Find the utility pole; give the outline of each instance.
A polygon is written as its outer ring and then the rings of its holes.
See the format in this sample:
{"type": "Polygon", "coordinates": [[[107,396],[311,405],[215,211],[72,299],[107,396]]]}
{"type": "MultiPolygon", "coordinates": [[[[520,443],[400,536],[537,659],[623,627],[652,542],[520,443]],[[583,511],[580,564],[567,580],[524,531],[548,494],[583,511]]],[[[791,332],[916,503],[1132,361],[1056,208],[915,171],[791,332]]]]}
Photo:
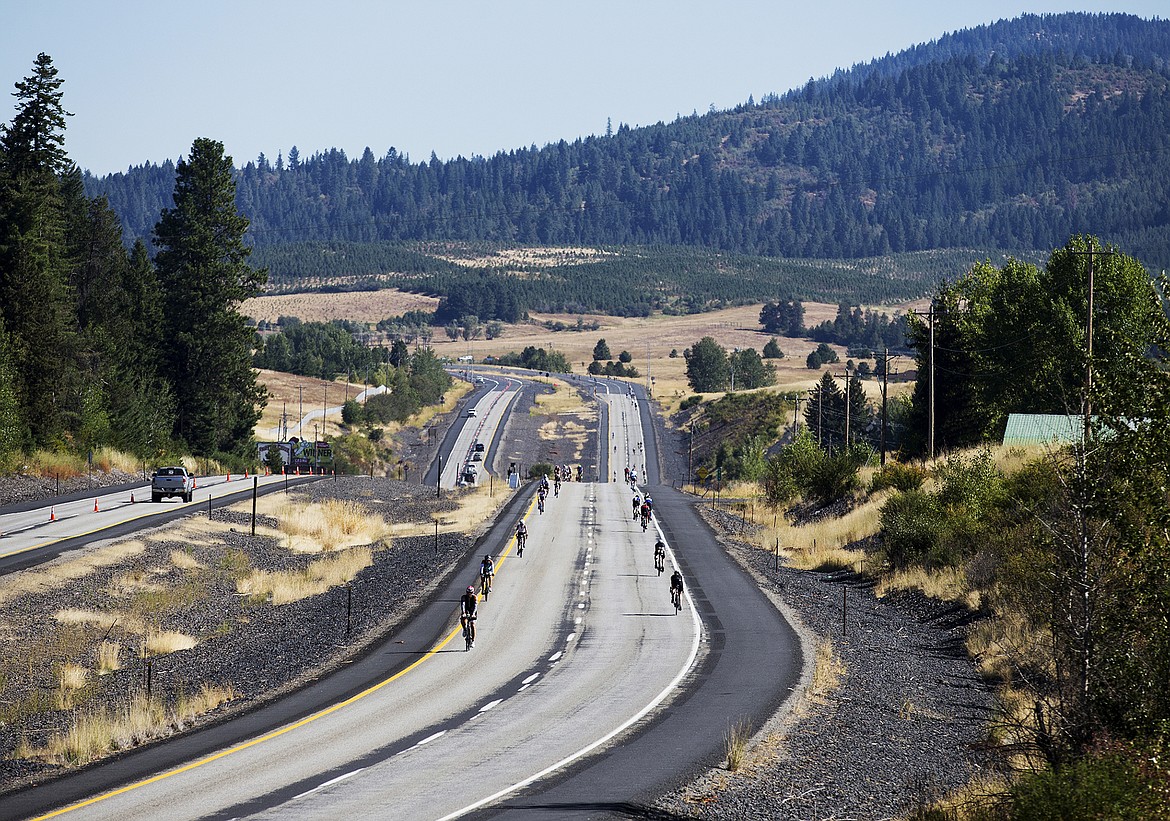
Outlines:
{"type": "Polygon", "coordinates": [[[794,399],[795,408],[794,419],[794,427],[793,440],[795,441],[799,433],[800,407],[801,398],[798,394],[794,399]]]}
{"type": "Polygon", "coordinates": [[[298,428],[298,435],[303,439],[302,428],[302,422],[304,417],[303,410],[303,385],[298,385],[299,403],[298,428]]]}
{"type": "Polygon", "coordinates": [[[887,346],[884,350],[882,361],[882,385],[881,389],[882,401],[882,414],[880,432],[880,465],[884,467],[886,459],[886,449],[888,420],[887,411],[888,377],[888,373],[890,360],[889,350],[887,346]]]}
{"type": "Polygon", "coordinates": [[[934,364],[935,354],[935,325],[936,311],[933,297],[930,310],[926,312],[910,311],[910,313],[920,316],[927,316],[929,324],[928,415],[928,448],[930,461],[934,461],[935,453],[935,370],[934,364]]]}

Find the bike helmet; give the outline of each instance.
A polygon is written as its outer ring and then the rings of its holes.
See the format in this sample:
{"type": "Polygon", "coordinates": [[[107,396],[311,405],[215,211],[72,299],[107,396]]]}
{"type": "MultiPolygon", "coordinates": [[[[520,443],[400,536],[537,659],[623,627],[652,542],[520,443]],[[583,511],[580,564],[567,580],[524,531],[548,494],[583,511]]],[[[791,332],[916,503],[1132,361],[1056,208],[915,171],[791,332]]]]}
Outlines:
{"type": "Polygon", "coordinates": [[[484,557],[484,561],[491,561],[492,559],[491,555],[487,553],[484,557]]]}
{"type": "Polygon", "coordinates": [[[466,592],[470,593],[474,593],[476,589],[472,586],[468,586],[466,592]]]}

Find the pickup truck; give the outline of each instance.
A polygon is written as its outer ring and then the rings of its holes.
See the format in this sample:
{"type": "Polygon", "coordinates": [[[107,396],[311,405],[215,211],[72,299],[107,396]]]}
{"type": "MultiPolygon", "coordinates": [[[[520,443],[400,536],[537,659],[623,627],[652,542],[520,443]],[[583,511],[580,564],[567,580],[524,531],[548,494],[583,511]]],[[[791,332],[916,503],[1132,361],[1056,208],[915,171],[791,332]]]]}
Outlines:
{"type": "Polygon", "coordinates": [[[179,496],[185,502],[191,502],[194,488],[195,477],[183,467],[179,466],[157,468],[152,477],[151,488],[152,502],[158,503],[165,497],[179,496]]]}

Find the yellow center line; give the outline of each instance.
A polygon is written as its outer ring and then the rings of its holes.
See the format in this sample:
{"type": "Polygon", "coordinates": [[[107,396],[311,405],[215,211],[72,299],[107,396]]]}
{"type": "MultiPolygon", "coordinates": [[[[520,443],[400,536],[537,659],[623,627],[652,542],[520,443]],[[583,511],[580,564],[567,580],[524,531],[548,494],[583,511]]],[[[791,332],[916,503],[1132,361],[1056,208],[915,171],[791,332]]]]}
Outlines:
{"type": "MultiPolygon", "coordinates": [[[[203,758],[96,796],[82,800],[34,818],[28,821],[41,821],[57,817],[65,814],[196,769],[281,736],[330,715],[375,693],[404,676],[438,653],[460,633],[462,628],[458,626],[421,657],[400,671],[341,702],[332,705],[289,725],[203,758]]],[[[497,573],[517,540],[513,531],[498,561],[497,573]]],[[[528,518],[535,500],[529,502],[523,518],[528,518]]]]}

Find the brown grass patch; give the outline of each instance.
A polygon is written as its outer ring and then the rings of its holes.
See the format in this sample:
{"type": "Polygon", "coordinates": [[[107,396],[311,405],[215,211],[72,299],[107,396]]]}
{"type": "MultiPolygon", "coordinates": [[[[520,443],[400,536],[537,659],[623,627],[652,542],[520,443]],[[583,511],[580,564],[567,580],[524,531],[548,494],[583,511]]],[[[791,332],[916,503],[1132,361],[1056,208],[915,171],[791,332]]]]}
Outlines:
{"type": "Polygon", "coordinates": [[[279,528],[284,536],[286,548],[298,552],[327,552],[360,545],[369,545],[378,542],[388,534],[389,530],[384,520],[379,516],[369,514],[360,504],[351,501],[327,500],[321,503],[299,504],[287,504],[278,512],[279,528]]]}
{"type": "Polygon", "coordinates": [[[88,682],[89,670],[83,666],[69,662],[58,665],[56,673],[57,686],[56,699],[57,710],[72,709],[76,692],[84,688],[88,682]]]}
{"type": "Polygon", "coordinates": [[[886,573],[882,576],[874,590],[876,596],[880,598],[890,592],[902,590],[918,590],[928,597],[943,601],[949,601],[961,603],[972,610],[978,610],[981,600],[981,593],[977,590],[970,590],[966,573],[962,568],[941,568],[937,570],[927,570],[923,568],[907,568],[886,573]]]}
{"type": "Polygon", "coordinates": [[[106,640],[99,644],[96,651],[96,669],[99,675],[103,675],[121,668],[121,645],[116,642],[106,640]]]}
{"type": "Polygon", "coordinates": [[[844,663],[836,653],[835,647],[830,639],[824,638],[817,647],[814,668],[807,692],[809,699],[817,703],[823,703],[828,695],[837,688],[846,670],[844,663]]]}
{"type": "Polygon", "coordinates": [[[0,579],[0,605],[21,595],[44,593],[85,577],[99,569],[118,564],[131,557],[141,554],[145,548],[141,542],[134,540],[84,551],[68,553],[51,562],[36,568],[5,576],[0,579]]]}
{"type": "Polygon", "coordinates": [[[372,551],[368,546],[335,553],[316,560],[300,571],[273,572],[257,570],[237,581],[237,589],[240,593],[269,601],[275,605],[286,604],[323,593],[332,588],[349,582],[363,569],[373,563],[372,551]]]}
{"type": "Polygon", "coordinates": [[[199,569],[203,566],[190,553],[180,550],[173,550],[170,555],[171,563],[177,568],[184,570],[192,570],[199,569]]]}
{"type": "Polygon", "coordinates": [[[164,655],[193,648],[198,642],[194,637],[174,631],[148,631],[145,637],[145,647],[148,653],[155,656],[164,655]]]}
{"type": "Polygon", "coordinates": [[[233,690],[204,684],[194,697],[182,699],[174,710],[168,710],[161,702],[139,695],[115,714],[105,709],[96,712],[77,716],[69,730],[51,737],[45,747],[36,749],[22,742],[14,757],[39,760],[59,764],[83,765],[113,753],[168,734],[172,730],[236,697],[233,690]]]}
{"type": "Polygon", "coordinates": [[[324,293],[307,293],[261,296],[245,300],[240,307],[240,312],[259,321],[275,322],[280,316],[292,316],[307,322],[329,322],[336,319],[345,319],[373,325],[386,318],[402,315],[411,310],[435,311],[439,298],[387,288],[375,291],[324,293]]]}

